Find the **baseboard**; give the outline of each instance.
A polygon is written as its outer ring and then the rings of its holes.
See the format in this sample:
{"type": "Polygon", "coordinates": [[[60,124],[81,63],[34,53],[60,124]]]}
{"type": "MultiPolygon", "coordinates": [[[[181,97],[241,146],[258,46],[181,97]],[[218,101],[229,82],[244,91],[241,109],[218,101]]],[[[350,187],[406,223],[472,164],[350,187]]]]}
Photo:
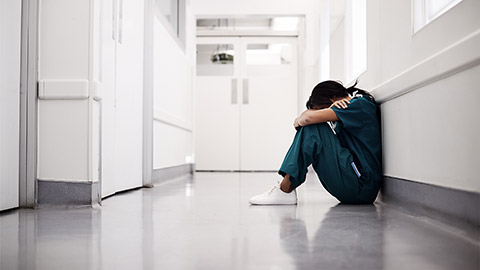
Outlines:
{"type": "MultiPolygon", "coordinates": [[[[98,204],[100,196],[99,182],[77,182],[57,181],[39,180],[37,182],[37,200],[39,206],[46,205],[61,205],[72,206],[93,205],[98,204]]],[[[153,183],[160,183],[175,178],[193,174],[195,168],[193,164],[186,164],[182,165],[159,169],[153,171],[152,178],[153,183]]]]}
{"type": "Polygon", "coordinates": [[[480,203],[480,193],[465,191],[412,181],[388,176],[384,176],[383,182],[379,197],[380,201],[387,204],[411,207],[419,207],[426,210],[432,210],[447,216],[463,220],[476,225],[480,225],[480,213],[479,209],[480,203]]]}
{"type": "Polygon", "coordinates": [[[159,169],[155,169],[152,174],[152,182],[155,183],[160,183],[171,179],[189,175],[193,174],[195,170],[195,164],[182,164],[184,165],[175,166],[159,169]]]}
{"type": "Polygon", "coordinates": [[[99,182],[75,182],[55,181],[39,180],[37,182],[37,200],[39,206],[46,205],[73,205],[77,206],[86,205],[93,205],[98,204],[100,195],[99,182]]]}

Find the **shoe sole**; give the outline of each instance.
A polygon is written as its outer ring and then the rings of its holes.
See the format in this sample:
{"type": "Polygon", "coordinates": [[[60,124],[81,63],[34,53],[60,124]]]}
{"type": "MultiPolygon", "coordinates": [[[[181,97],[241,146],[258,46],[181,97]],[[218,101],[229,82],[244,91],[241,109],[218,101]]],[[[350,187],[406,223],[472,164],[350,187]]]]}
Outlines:
{"type": "Polygon", "coordinates": [[[262,203],[248,202],[252,205],[297,205],[297,202],[291,203],[262,203]]]}

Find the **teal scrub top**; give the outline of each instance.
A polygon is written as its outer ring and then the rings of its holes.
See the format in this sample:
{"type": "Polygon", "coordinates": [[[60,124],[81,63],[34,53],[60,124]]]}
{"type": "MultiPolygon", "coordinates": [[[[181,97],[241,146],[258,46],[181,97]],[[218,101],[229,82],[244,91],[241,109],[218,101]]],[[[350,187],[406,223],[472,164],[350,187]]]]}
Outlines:
{"type": "Polygon", "coordinates": [[[360,174],[360,182],[359,199],[365,201],[374,201],[380,187],[382,176],[382,156],[381,135],[379,119],[377,115],[377,105],[370,97],[366,96],[352,98],[346,109],[340,109],[336,107],[331,107],[339,119],[336,123],[334,130],[342,146],[350,150],[357,168],[360,174]]]}

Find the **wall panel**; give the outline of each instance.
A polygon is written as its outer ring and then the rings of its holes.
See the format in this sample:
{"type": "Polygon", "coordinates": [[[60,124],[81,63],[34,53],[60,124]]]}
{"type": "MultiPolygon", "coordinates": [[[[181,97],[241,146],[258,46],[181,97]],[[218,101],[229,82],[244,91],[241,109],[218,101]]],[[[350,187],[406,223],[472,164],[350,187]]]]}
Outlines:
{"type": "MultiPolygon", "coordinates": [[[[180,45],[178,41],[165,29],[165,25],[159,20],[155,18],[154,31],[154,70],[153,74],[154,80],[154,112],[153,169],[160,169],[184,164],[193,162],[193,86],[192,82],[194,73],[190,54],[191,50],[190,37],[187,37],[187,49],[180,45]]],[[[188,20],[191,28],[192,20],[188,20]]],[[[188,30],[193,32],[194,28],[188,30]]]]}
{"type": "Polygon", "coordinates": [[[430,184],[480,193],[480,185],[474,169],[479,160],[480,143],[473,139],[479,137],[480,127],[476,118],[480,112],[475,104],[476,86],[480,70],[478,66],[478,40],[480,1],[465,0],[413,35],[411,23],[411,1],[394,0],[388,2],[373,0],[368,3],[367,9],[368,61],[366,73],[361,76],[359,87],[371,90],[382,104],[384,171],[384,175],[430,184]]]}

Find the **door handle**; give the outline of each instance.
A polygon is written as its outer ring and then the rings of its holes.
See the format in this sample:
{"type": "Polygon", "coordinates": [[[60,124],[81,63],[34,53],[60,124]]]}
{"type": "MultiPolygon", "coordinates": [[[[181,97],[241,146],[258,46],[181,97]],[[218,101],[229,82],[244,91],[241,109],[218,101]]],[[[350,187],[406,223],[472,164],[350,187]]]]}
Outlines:
{"type": "Polygon", "coordinates": [[[231,84],[231,104],[237,104],[238,91],[237,88],[237,79],[232,79],[231,84]]]}
{"type": "Polygon", "coordinates": [[[249,90],[248,79],[243,79],[243,102],[241,103],[245,104],[249,104],[249,90]]]}

